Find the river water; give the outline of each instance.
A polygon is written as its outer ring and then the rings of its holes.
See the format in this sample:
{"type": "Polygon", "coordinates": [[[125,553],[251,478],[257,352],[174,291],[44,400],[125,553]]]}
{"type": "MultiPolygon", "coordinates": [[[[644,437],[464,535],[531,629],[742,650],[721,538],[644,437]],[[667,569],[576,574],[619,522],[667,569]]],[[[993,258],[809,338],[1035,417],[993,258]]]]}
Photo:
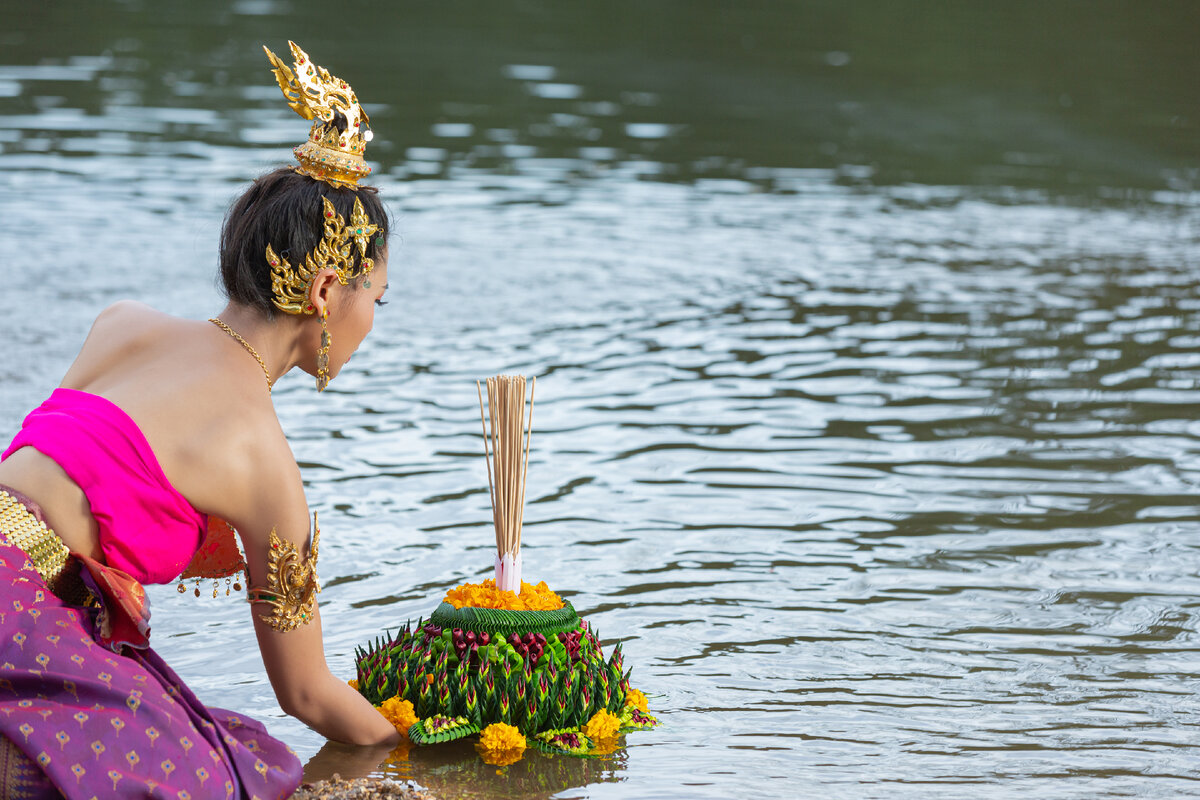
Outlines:
{"type": "MultiPolygon", "coordinates": [[[[224,209],[247,180],[283,161],[308,130],[282,103],[257,46],[283,51],[289,36],[357,88],[374,120],[376,181],[396,216],[389,298],[363,348],[322,397],[298,374],[277,385],[274,399],[322,521],[322,608],[330,666],[350,678],[353,647],[382,630],[429,613],[448,587],[489,576],[494,552],[475,381],[501,372],[538,376],[523,551],[527,578],[547,580],[624,652],[662,725],[606,760],[529,757],[499,774],[465,747],[428,748],[362,770],[478,797],[1200,797],[1200,668],[1197,485],[1200,473],[1200,214],[1193,8],[1105,4],[1077,25],[1067,5],[966,9],[917,4],[912,14],[869,4],[752,4],[736,13],[717,3],[612,4],[574,11],[546,3],[390,7],[341,39],[327,29],[328,4],[244,0],[230,7],[40,4],[0,36],[0,256],[6,288],[0,382],[0,439],[56,385],[101,307],[124,296],[198,319],[219,310],[214,249],[224,209]]],[[[152,589],[157,647],[207,702],[254,713],[308,761],[325,742],[279,710],[266,681],[243,603],[152,589]]],[[[351,772],[352,755],[326,748],[309,773],[351,772]]]]}

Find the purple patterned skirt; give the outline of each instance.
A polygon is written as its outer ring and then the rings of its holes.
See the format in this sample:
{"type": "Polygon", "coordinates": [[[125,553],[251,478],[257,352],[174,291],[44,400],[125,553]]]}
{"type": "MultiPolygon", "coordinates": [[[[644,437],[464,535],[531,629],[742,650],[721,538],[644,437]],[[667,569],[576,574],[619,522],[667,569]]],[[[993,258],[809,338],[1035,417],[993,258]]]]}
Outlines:
{"type": "Polygon", "coordinates": [[[64,797],[71,798],[264,798],[287,798],[301,781],[301,766],[295,754],[283,743],[269,736],[257,721],[203,705],[153,649],[123,646],[118,654],[100,644],[93,609],[65,604],[49,590],[27,555],[0,532],[0,793],[7,798],[64,797]]]}

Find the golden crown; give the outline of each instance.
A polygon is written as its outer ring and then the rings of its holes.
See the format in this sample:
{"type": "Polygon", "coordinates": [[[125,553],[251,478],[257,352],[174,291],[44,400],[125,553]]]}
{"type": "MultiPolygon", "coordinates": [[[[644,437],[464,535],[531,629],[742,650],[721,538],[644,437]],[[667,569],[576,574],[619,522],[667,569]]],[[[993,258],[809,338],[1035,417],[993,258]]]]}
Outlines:
{"type": "Polygon", "coordinates": [[[294,59],[293,68],[289,67],[267,47],[263,48],[271,62],[276,79],[291,108],[304,119],[314,120],[307,142],[293,149],[297,162],[296,171],[328,183],[336,188],[351,187],[372,171],[364,160],[365,144],[374,136],[369,128],[369,119],[359,104],[352,88],[344,81],[330,74],[325,68],[315,64],[303,50],[293,42],[288,41],[294,59]],[[344,128],[338,123],[339,114],[344,120],[344,128]]]}
{"type": "Polygon", "coordinates": [[[303,263],[293,267],[286,258],[279,256],[269,244],[264,252],[271,268],[273,303],[280,310],[290,314],[313,313],[313,307],[308,304],[308,292],[317,273],[324,268],[334,269],[339,283],[345,286],[351,277],[372,272],[374,261],[365,256],[370,237],[376,233],[379,227],[371,222],[360,201],[356,196],[349,226],[327,198],[322,197],[324,224],[324,236],[315,248],[305,255],[303,263]],[[352,248],[357,249],[362,269],[355,271],[352,248]]]}

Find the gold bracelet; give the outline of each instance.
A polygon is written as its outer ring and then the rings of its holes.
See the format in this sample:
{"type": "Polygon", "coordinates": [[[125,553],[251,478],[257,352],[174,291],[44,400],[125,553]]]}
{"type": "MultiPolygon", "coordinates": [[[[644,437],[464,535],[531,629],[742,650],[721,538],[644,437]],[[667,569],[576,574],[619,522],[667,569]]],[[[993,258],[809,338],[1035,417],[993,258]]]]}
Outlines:
{"type": "Polygon", "coordinates": [[[315,595],[321,590],[316,570],[319,539],[319,527],[314,513],[314,530],[311,549],[307,558],[301,558],[298,550],[292,543],[279,538],[274,528],[270,531],[269,538],[267,586],[247,588],[247,600],[252,604],[265,604],[271,607],[271,614],[262,618],[266,623],[279,632],[286,632],[311,621],[314,616],[315,595]]]}

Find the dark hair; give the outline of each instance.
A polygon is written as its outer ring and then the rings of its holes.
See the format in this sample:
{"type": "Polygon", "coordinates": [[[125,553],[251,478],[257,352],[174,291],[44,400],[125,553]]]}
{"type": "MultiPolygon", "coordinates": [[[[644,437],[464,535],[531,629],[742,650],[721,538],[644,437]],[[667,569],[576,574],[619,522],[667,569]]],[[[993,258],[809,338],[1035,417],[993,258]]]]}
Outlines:
{"type": "MultiPolygon", "coordinates": [[[[380,229],[369,241],[365,256],[374,259],[379,257],[390,228],[390,219],[375,187],[335,188],[324,182],[296,172],[289,167],[282,167],[260,177],[232,204],[223,224],[220,241],[220,273],[225,294],[232,301],[260,310],[270,319],[278,309],[272,304],[271,271],[265,253],[268,245],[296,267],[324,236],[323,197],[328,198],[340,215],[348,221],[357,196],[369,218],[380,229]]],[[[360,274],[361,263],[356,263],[352,274],[360,274]]]]}

